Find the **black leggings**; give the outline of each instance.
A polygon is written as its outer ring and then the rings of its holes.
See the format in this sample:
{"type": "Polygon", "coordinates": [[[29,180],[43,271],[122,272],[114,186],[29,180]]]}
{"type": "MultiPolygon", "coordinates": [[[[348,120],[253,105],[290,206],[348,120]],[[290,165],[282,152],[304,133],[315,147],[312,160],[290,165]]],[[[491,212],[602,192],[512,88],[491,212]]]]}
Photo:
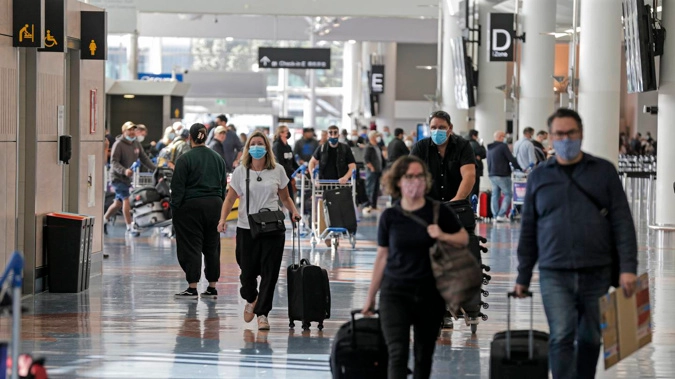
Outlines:
{"type": "Polygon", "coordinates": [[[252,238],[250,229],[237,228],[236,237],[236,260],[241,270],[240,279],[241,286],[240,294],[249,304],[258,299],[254,312],[257,316],[263,315],[267,316],[272,308],[275,289],[279,275],[285,242],[285,235],[252,238]],[[258,289],[258,276],[261,276],[259,291],[258,289]]]}
{"type": "Polygon", "coordinates": [[[406,379],[407,377],[410,337],[410,327],[414,327],[414,379],[425,379],[430,377],[435,347],[445,310],[445,304],[432,280],[417,286],[402,286],[385,277],[383,281],[380,296],[380,316],[383,333],[388,349],[389,358],[388,365],[388,379],[406,379]]]}
{"type": "Polygon", "coordinates": [[[220,274],[220,235],[217,230],[223,200],[217,197],[206,197],[189,200],[173,212],[173,224],[176,233],[177,251],[177,257],[180,265],[186,275],[187,283],[198,283],[201,277],[202,253],[204,257],[204,271],[207,281],[212,282],[218,281],[220,274]]]}

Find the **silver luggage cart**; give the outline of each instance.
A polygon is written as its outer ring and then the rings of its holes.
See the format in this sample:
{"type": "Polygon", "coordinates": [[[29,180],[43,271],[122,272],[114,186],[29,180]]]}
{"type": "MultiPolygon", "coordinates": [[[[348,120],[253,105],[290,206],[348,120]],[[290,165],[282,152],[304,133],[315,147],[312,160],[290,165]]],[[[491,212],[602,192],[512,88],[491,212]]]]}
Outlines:
{"type": "Polygon", "coordinates": [[[513,171],[511,176],[512,184],[512,192],[511,213],[510,217],[512,221],[517,214],[516,206],[523,206],[525,199],[526,189],[529,172],[513,171]]]}
{"type": "MultiPolygon", "coordinates": [[[[352,248],[355,248],[356,242],[355,235],[351,234],[346,228],[340,227],[327,227],[321,232],[320,218],[322,214],[325,219],[324,211],[320,206],[319,200],[322,200],[324,191],[341,188],[351,188],[352,194],[352,203],[356,210],[356,170],[353,170],[351,179],[342,185],[339,180],[315,179],[311,182],[312,193],[311,228],[311,240],[312,248],[315,248],[318,242],[323,240],[330,239],[330,246],[332,251],[335,251],[339,245],[339,239],[342,235],[349,239],[352,248]]],[[[318,168],[314,170],[313,177],[318,179],[318,168]]],[[[358,212],[355,211],[358,222],[358,212]]]]}

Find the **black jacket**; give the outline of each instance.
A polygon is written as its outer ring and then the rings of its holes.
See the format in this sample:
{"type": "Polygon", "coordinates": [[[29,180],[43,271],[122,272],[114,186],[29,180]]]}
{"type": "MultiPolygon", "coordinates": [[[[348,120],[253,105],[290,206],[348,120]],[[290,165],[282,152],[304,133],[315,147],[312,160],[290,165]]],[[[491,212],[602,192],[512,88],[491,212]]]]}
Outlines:
{"type": "Polygon", "coordinates": [[[476,168],[477,176],[482,176],[484,173],[484,165],[483,160],[485,160],[487,153],[485,147],[479,144],[476,140],[470,139],[469,142],[473,150],[476,157],[480,157],[480,160],[476,159],[476,168]]]}
{"type": "Polygon", "coordinates": [[[403,156],[409,155],[410,151],[402,139],[394,138],[387,147],[388,159],[389,165],[393,164],[397,159],[403,156]]]}
{"type": "Polygon", "coordinates": [[[509,177],[512,171],[509,165],[510,162],[515,169],[520,169],[517,160],[510,151],[507,144],[496,141],[488,145],[487,156],[489,176],[494,176],[509,177]]]}
{"type": "Polygon", "coordinates": [[[293,157],[293,150],[288,144],[284,144],[281,140],[278,139],[274,141],[272,148],[275,158],[278,163],[283,166],[287,175],[289,179],[293,179],[292,175],[295,170],[298,167],[293,157]]]}

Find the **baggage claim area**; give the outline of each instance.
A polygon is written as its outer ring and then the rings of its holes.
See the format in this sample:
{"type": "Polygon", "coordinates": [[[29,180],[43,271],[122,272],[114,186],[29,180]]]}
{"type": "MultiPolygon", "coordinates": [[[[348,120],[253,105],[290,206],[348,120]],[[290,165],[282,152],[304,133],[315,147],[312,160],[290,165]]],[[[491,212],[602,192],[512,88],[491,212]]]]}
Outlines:
{"type": "MultiPolygon", "coordinates": [[[[10,14],[0,25],[0,97],[8,116],[0,118],[0,175],[7,184],[0,189],[0,260],[6,267],[0,278],[0,378],[113,378],[377,378],[413,376],[423,378],[675,378],[672,356],[675,325],[670,312],[675,261],[675,173],[667,162],[675,161],[675,131],[667,127],[675,112],[675,66],[659,64],[675,58],[675,39],[665,39],[665,30],[675,24],[675,5],[653,0],[516,0],[232,1],[0,0],[10,14]],[[393,322],[413,314],[421,328],[441,320],[435,301],[442,299],[452,311],[442,317],[429,374],[414,350],[424,351],[422,332],[411,327],[408,372],[390,369],[393,322]],[[565,355],[558,339],[579,323],[579,339],[599,337],[597,366],[587,362],[597,345],[578,343],[579,356],[565,355]],[[361,314],[380,280],[389,300],[385,309],[400,309],[399,314],[361,314]],[[458,217],[428,227],[436,199],[458,217]],[[185,246],[201,249],[198,283],[185,283],[194,269],[185,246]],[[255,302],[246,301],[243,271],[256,277],[255,302]],[[193,207],[200,195],[224,206],[219,225],[214,206],[193,207]],[[579,310],[567,305],[562,283],[571,284],[579,310]],[[413,289],[403,270],[428,273],[413,289]],[[394,289],[410,295],[407,309],[395,306],[394,289]],[[617,288],[604,291],[611,267],[618,267],[617,288]],[[280,264],[272,258],[271,238],[279,240],[280,264]],[[258,169],[273,155],[280,170],[258,169]],[[211,249],[207,239],[219,232],[219,247],[211,249]],[[534,256],[548,268],[523,264],[534,256]],[[381,261],[383,240],[392,259],[381,261]],[[224,161],[199,167],[217,154],[224,161]],[[208,172],[208,183],[193,174],[208,172]],[[256,199],[269,192],[272,200],[256,199]]],[[[377,295],[373,311],[384,305],[377,295]]]]}

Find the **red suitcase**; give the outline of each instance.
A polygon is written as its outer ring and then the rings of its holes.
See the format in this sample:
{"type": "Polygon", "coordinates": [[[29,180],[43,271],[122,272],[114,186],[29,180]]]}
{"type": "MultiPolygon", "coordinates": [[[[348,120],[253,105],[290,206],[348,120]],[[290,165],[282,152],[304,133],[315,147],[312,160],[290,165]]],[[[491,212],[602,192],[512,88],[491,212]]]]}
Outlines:
{"type": "Polygon", "coordinates": [[[479,217],[486,219],[490,219],[494,217],[492,213],[490,204],[491,200],[491,191],[480,192],[479,203],[479,217]]]}

